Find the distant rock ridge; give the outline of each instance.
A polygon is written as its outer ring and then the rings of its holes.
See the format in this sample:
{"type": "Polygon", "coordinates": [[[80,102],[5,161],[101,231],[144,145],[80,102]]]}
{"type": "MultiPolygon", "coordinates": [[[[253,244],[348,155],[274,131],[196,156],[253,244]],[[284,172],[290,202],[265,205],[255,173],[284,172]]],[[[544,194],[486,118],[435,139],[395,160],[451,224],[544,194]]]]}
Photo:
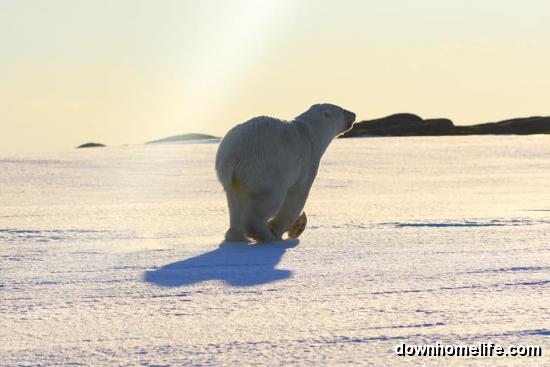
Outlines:
{"type": "Polygon", "coordinates": [[[361,121],[355,124],[351,130],[342,135],[342,137],[352,137],[369,135],[376,136],[431,136],[454,135],[495,135],[516,134],[520,135],[537,134],[550,134],[550,116],[544,117],[537,116],[533,117],[509,119],[498,122],[487,123],[465,126],[457,126],[449,119],[444,118],[424,119],[417,115],[408,113],[400,113],[377,119],[361,121]]]}
{"type": "Polygon", "coordinates": [[[194,133],[184,134],[176,135],[160,139],[147,142],[146,144],[172,143],[179,142],[195,140],[202,140],[219,139],[218,137],[206,134],[194,133]]]}
{"type": "Polygon", "coordinates": [[[89,143],[86,143],[76,147],[77,149],[84,148],[104,147],[106,147],[106,145],[99,143],[87,142],[89,143]]]}

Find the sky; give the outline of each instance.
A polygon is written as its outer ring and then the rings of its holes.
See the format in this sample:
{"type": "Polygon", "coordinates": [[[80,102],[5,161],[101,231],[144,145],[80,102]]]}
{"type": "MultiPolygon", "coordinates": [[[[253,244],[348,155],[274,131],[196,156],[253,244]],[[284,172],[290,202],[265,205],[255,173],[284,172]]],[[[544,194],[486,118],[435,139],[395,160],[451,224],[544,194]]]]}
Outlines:
{"type": "Polygon", "coordinates": [[[550,115],[550,2],[545,0],[235,0],[34,0],[0,0],[0,152],[62,151],[90,141],[111,145],[136,144],[176,134],[194,132],[222,135],[233,126],[257,115],[267,115],[290,120],[316,102],[335,103],[355,112],[360,120],[380,117],[399,112],[412,112],[427,118],[446,117],[461,125],[494,121],[521,116],[550,115]]]}

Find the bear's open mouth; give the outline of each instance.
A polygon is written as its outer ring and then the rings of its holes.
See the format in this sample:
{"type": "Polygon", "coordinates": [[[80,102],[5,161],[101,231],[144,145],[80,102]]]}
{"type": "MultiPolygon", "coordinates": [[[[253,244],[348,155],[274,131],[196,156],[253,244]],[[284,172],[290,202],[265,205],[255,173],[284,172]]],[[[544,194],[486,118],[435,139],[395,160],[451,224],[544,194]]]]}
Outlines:
{"type": "Polygon", "coordinates": [[[343,132],[346,132],[352,129],[354,123],[352,122],[350,122],[350,124],[349,122],[343,132]]]}
{"type": "Polygon", "coordinates": [[[341,132],[341,134],[342,134],[352,129],[354,122],[352,121],[353,122],[348,122],[344,128],[341,132]]]}

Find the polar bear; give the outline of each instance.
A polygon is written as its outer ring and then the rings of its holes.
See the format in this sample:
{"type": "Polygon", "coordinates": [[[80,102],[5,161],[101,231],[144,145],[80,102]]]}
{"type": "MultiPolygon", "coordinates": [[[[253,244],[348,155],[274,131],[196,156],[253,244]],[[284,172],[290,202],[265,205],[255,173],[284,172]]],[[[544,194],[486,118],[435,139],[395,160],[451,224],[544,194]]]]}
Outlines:
{"type": "Polygon", "coordinates": [[[289,122],[266,116],[259,116],[234,127],[225,135],[218,148],[215,165],[217,176],[226,193],[230,219],[230,226],[225,235],[225,241],[249,241],[249,237],[259,243],[281,240],[284,233],[288,231],[301,213],[318,170],[321,158],[331,141],[337,136],[350,129],[355,119],[354,113],[332,104],[316,104],[289,122]]]}

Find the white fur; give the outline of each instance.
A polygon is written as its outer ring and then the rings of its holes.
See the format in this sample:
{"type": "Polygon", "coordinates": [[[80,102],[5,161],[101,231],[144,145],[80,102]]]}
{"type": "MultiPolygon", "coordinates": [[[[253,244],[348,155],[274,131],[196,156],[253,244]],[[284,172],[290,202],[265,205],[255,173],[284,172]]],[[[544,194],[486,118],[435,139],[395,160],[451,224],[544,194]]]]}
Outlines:
{"type": "Polygon", "coordinates": [[[337,106],[329,104],[316,104],[290,122],[283,121],[265,116],[256,117],[231,129],[225,136],[219,146],[216,157],[216,170],[218,178],[226,192],[230,217],[230,227],[225,236],[226,241],[248,241],[248,237],[260,242],[268,242],[281,239],[283,234],[290,228],[302,211],[318,169],[321,158],[329,144],[336,136],[349,129],[355,119],[355,115],[337,106]]]}

